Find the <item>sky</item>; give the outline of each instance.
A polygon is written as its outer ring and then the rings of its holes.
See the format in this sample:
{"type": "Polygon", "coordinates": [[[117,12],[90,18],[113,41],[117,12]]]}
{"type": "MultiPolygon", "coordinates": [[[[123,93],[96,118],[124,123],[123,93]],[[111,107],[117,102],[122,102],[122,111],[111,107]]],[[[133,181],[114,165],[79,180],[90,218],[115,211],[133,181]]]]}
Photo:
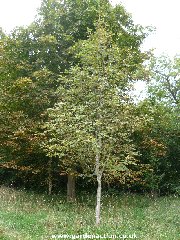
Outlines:
{"type": "MultiPolygon", "coordinates": [[[[122,3],[125,7],[128,12],[132,14],[132,18],[136,24],[140,24],[144,26],[152,26],[156,27],[156,31],[148,37],[143,46],[143,50],[155,48],[155,55],[166,54],[173,56],[176,54],[180,54],[180,16],[179,12],[180,8],[180,0],[111,0],[112,4],[122,3]]],[[[31,23],[37,13],[36,10],[40,6],[41,0],[0,0],[0,27],[2,27],[8,34],[14,27],[18,26],[27,25],[31,23]]]]}

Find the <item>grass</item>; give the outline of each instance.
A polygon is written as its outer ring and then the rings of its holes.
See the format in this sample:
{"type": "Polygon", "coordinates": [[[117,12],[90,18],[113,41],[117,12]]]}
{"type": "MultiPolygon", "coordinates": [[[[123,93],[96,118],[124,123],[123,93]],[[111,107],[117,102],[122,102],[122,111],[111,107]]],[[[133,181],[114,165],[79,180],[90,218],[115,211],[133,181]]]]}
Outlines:
{"type": "Polygon", "coordinates": [[[100,234],[98,235],[111,234],[136,234],[137,239],[148,240],[176,240],[180,239],[180,232],[177,231],[180,229],[179,215],[180,216],[179,198],[172,196],[153,199],[147,196],[131,194],[111,195],[103,194],[102,201],[102,209],[101,213],[102,217],[101,225],[97,228],[94,224],[95,219],[94,215],[95,201],[95,196],[82,193],[78,196],[76,203],[66,203],[66,197],[62,195],[49,196],[30,192],[22,191],[4,187],[0,187],[0,240],[44,240],[53,239],[51,235],[67,234],[71,235],[90,234],[100,234]]]}

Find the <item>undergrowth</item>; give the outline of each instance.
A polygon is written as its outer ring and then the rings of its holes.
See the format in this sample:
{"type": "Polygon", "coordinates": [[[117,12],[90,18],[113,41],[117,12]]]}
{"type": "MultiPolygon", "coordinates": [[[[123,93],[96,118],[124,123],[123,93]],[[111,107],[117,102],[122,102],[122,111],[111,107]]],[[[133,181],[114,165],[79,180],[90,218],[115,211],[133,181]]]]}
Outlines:
{"type": "Polygon", "coordinates": [[[179,198],[174,196],[154,198],[146,196],[131,194],[112,194],[104,193],[102,197],[101,220],[101,225],[98,227],[95,226],[95,195],[82,192],[78,195],[75,203],[67,203],[65,194],[48,196],[41,194],[8,188],[2,186],[0,189],[0,240],[44,240],[53,239],[51,235],[57,235],[66,234],[79,236],[86,233],[90,235],[102,235],[106,234],[111,235],[128,235],[135,236],[139,239],[146,240],[176,240],[180,239],[179,231],[180,225],[179,219],[180,213],[179,202],[179,198]]]}

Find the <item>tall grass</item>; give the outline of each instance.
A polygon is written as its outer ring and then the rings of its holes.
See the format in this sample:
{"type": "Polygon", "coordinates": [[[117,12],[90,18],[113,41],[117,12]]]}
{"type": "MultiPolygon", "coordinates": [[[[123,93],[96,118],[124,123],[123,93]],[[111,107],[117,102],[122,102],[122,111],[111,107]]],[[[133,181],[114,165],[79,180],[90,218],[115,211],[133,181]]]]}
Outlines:
{"type": "Polygon", "coordinates": [[[128,234],[136,233],[137,239],[148,240],[176,240],[180,239],[179,231],[180,227],[179,217],[180,215],[179,199],[175,196],[163,197],[153,199],[147,196],[129,194],[109,195],[105,192],[102,198],[101,225],[97,228],[95,225],[95,215],[94,211],[95,205],[95,196],[85,192],[78,195],[76,203],[66,203],[66,197],[63,195],[58,195],[50,196],[12,189],[4,187],[0,187],[0,239],[3,240],[41,240],[52,239],[51,235],[68,234],[78,235],[87,233],[90,234],[128,234]]]}

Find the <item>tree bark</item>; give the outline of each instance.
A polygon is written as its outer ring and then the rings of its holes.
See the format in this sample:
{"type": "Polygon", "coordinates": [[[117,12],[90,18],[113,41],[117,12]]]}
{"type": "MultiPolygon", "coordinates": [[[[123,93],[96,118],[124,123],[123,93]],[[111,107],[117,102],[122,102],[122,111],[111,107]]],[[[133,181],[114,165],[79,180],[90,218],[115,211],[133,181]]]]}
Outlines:
{"type": "Polygon", "coordinates": [[[51,195],[52,193],[52,185],[53,187],[52,180],[52,157],[50,157],[48,163],[48,195],[51,195]]]}
{"type": "MultiPolygon", "coordinates": [[[[102,187],[101,184],[102,172],[104,172],[100,170],[100,156],[99,149],[97,149],[96,158],[96,168],[95,172],[96,174],[98,186],[97,189],[96,204],[96,208],[95,212],[96,216],[96,225],[98,226],[100,223],[100,219],[101,197],[101,191],[102,187]]],[[[99,148],[101,148],[101,141],[99,141],[99,148]]]]}
{"type": "Polygon", "coordinates": [[[70,173],[68,173],[68,177],[67,188],[67,200],[68,202],[72,202],[75,201],[75,176],[70,173]]]}
{"type": "Polygon", "coordinates": [[[98,185],[97,190],[96,205],[96,225],[98,226],[100,223],[100,216],[101,200],[101,188],[102,190],[101,181],[101,175],[100,172],[97,176],[97,181],[98,185]]]}

